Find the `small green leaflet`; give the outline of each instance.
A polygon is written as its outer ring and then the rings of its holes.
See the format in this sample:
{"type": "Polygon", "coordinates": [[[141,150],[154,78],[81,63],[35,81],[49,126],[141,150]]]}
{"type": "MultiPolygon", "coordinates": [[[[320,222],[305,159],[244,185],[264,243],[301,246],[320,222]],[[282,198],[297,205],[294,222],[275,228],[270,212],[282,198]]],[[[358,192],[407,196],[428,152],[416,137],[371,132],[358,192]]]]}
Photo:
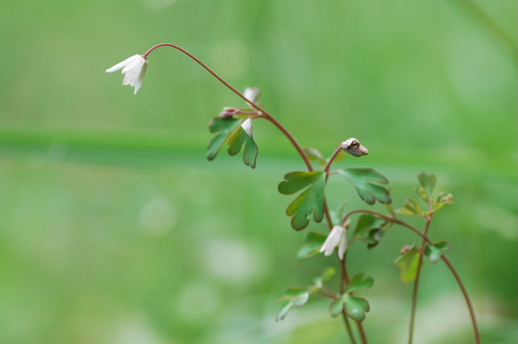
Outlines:
{"type": "Polygon", "coordinates": [[[318,254],[320,249],[326,241],[327,237],[325,234],[316,232],[309,232],[306,236],[305,240],[305,244],[301,247],[297,254],[297,258],[303,260],[314,256],[318,254]]]}
{"type": "Polygon", "coordinates": [[[367,289],[371,287],[374,283],[374,279],[370,276],[366,276],[363,272],[357,274],[351,279],[349,284],[346,289],[346,293],[349,293],[357,289],[367,289]]]}
{"type": "Polygon", "coordinates": [[[281,194],[289,195],[297,192],[307,187],[287,208],[286,213],[289,216],[293,216],[291,223],[292,228],[296,230],[301,230],[308,226],[312,212],[313,218],[316,222],[321,222],[324,214],[324,201],[325,179],[325,173],[321,171],[315,171],[313,172],[293,172],[289,173],[284,176],[285,180],[279,184],[278,189],[281,194]]]}
{"type": "Polygon", "coordinates": [[[429,175],[422,171],[418,175],[418,179],[422,188],[424,188],[428,197],[431,197],[434,188],[436,184],[436,178],[435,174],[429,174],[429,175]]]}
{"type": "Polygon", "coordinates": [[[245,146],[243,157],[244,164],[255,169],[258,152],[258,147],[253,137],[252,128],[252,120],[247,118],[240,127],[231,134],[228,139],[228,146],[229,144],[228,153],[231,155],[236,155],[241,149],[244,142],[245,146]]]}
{"type": "Polygon", "coordinates": [[[208,147],[207,160],[214,160],[225,141],[229,146],[228,151],[230,155],[236,155],[240,151],[243,144],[245,144],[243,159],[244,163],[252,168],[255,168],[258,152],[258,148],[252,133],[252,123],[250,118],[245,120],[231,117],[215,117],[209,124],[209,129],[211,133],[215,133],[217,135],[209,142],[208,147]]]}
{"type": "Polygon", "coordinates": [[[275,301],[287,301],[281,308],[281,309],[277,315],[276,321],[283,320],[286,316],[292,307],[301,307],[306,304],[309,300],[310,292],[307,288],[288,288],[284,296],[275,301]]]}
{"type": "Polygon", "coordinates": [[[426,245],[425,250],[425,256],[434,264],[441,259],[442,255],[442,251],[448,250],[451,249],[451,245],[447,242],[445,241],[441,241],[439,242],[438,242],[433,245],[426,245]]]}
{"type": "MultiPolygon", "coordinates": [[[[419,262],[421,258],[421,254],[419,249],[413,246],[404,249],[405,252],[397,259],[394,262],[400,271],[400,277],[403,283],[408,284],[415,280],[418,272],[419,262]]],[[[425,265],[421,264],[421,268],[425,265]]]]}
{"type": "Polygon", "coordinates": [[[361,199],[372,206],[377,200],[382,203],[391,203],[390,193],[388,189],[380,184],[388,184],[388,180],[384,176],[370,168],[349,168],[338,171],[354,185],[361,199]]]}

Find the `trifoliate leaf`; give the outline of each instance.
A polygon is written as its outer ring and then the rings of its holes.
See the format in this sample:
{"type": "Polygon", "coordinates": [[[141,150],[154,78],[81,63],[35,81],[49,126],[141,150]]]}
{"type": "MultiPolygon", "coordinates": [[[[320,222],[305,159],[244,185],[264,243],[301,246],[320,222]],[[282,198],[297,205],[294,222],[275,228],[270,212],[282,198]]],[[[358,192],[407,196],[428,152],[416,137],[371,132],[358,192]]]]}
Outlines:
{"type": "Polygon", "coordinates": [[[351,295],[347,295],[347,299],[345,302],[346,311],[347,315],[353,319],[358,322],[362,322],[365,318],[365,313],[369,311],[370,309],[369,303],[366,299],[357,297],[351,295]]]}
{"type": "Polygon", "coordinates": [[[344,294],[339,298],[331,303],[330,308],[330,313],[332,317],[338,317],[342,312],[345,305],[346,314],[350,317],[356,321],[360,322],[365,319],[365,313],[369,311],[370,309],[369,303],[365,299],[356,297],[348,294],[344,294]]]}
{"type": "Polygon", "coordinates": [[[242,120],[235,118],[229,118],[215,117],[209,124],[209,129],[211,133],[215,133],[217,135],[209,142],[208,147],[207,159],[212,160],[216,157],[220,149],[228,138],[228,137],[240,124],[242,120]]]}
{"type": "Polygon", "coordinates": [[[422,187],[425,188],[428,197],[431,197],[434,188],[436,184],[436,178],[435,174],[429,174],[429,175],[424,172],[422,172],[418,174],[418,179],[422,187]]]}
{"type": "Polygon", "coordinates": [[[247,119],[243,124],[228,137],[228,146],[229,144],[228,153],[231,155],[236,155],[241,149],[244,142],[245,146],[243,157],[244,164],[255,169],[258,152],[258,147],[253,137],[252,130],[252,119],[247,119]]]}
{"type": "Polygon", "coordinates": [[[312,212],[313,218],[316,222],[321,222],[324,214],[324,200],[325,178],[325,173],[321,171],[313,172],[293,172],[289,173],[284,176],[285,180],[279,184],[278,189],[280,193],[289,195],[299,191],[307,187],[288,207],[286,211],[288,216],[293,216],[291,223],[292,228],[296,230],[302,230],[308,225],[312,212]]]}
{"type": "MultiPolygon", "coordinates": [[[[400,276],[403,283],[407,284],[415,280],[418,272],[419,262],[421,258],[421,254],[419,249],[413,246],[406,249],[402,256],[395,260],[394,262],[400,271],[400,276]]],[[[423,265],[421,263],[421,268],[423,265]]]]}
{"type": "Polygon", "coordinates": [[[297,253],[297,258],[303,260],[314,256],[318,254],[320,249],[324,243],[327,238],[327,235],[321,233],[315,232],[309,232],[306,237],[305,243],[297,253]]]}
{"type": "Polygon", "coordinates": [[[351,279],[349,284],[346,289],[346,293],[352,292],[353,291],[357,289],[367,289],[371,287],[374,283],[374,279],[373,278],[369,276],[365,276],[364,272],[356,274],[352,279],[351,279]]]}
{"type": "Polygon", "coordinates": [[[388,180],[382,175],[370,168],[349,168],[338,171],[343,175],[354,185],[361,199],[362,199],[367,203],[371,205],[375,204],[376,199],[382,203],[391,203],[390,193],[388,189],[380,184],[388,184],[388,180]]]}

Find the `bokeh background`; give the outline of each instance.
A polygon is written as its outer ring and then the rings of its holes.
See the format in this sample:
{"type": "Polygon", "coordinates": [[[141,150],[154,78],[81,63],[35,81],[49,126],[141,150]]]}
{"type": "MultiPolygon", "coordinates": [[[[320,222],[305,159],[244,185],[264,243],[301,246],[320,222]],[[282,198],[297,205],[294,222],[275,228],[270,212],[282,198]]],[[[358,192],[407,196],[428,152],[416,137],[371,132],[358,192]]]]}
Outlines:
{"type": "MultiPolygon", "coordinates": [[[[305,236],[292,230],[284,212],[292,197],[278,195],[276,187],[285,173],[305,168],[286,138],[266,121],[255,121],[255,134],[260,150],[257,169],[252,170],[223,150],[214,162],[206,161],[207,123],[225,107],[246,105],[185,55],[166,47],[152,53],[143,88],[134,96],[132,88],[121,86],[122,75],[103,72],[109,67],[162,41],[175,43],[192,52],[239,89],[254,85],[262,88],[264,105],[306,146],[315,147],[328,157],[340,141],[356,136],[372,152],[367,158],[347,158],[337,166],[372,167],[390,178],[396,207],[413,195],[419,171],[438,174],[437,190],[454,193],[457,204],[440,211],[430,232],[433,240],[448,240],[455,248],[448,253],[464,280],[473,299],[484,343],[517,343],[517,39],[516,0],[342,1],[337,2],[248,0],[5,1],[0,6],[1,51],[0,86],[0,343],[154,344],[175,343],[348,343],[341,319],[328,317],[328,301],[315,297],[304,308],[292,310],[283,322],[274,322],[281,304],[272,302],[290,285],[306,285],[327,266],[336,266],[335,258],[318,257],[303,262],[294,257],[305,236]]],[[[365,325],[372,343],[404,343],[409,316],[411,287],[400,283],[397,270],[391,263],[403,245],[420,241],[404,229],[393,228],[374,251],[359,245],[351,248],[351,273],[363,271],[376,279],[373,289],[359,293],[372,303],[365,325]]],[[[468,343],[473,341],[466,306],[451,275],[441,263],[424,269],[417,319],[416,343],[468,343]]],[[[328,202],[336,209],[346,200],[349,208],[368,207],[345,182],[331,179],[328,202]]],[[[323,225],[311,224],[307,230],[326,231],[323,225]]]]}

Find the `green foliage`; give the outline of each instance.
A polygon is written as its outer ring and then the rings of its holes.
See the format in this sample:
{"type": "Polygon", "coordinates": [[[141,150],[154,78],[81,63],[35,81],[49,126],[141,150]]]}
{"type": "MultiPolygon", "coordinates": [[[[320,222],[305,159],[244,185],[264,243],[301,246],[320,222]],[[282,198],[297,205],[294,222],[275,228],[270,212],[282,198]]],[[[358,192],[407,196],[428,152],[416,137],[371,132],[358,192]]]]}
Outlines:
{"type": "Polygon", "coordinates": [[[303,260],[301,259],[306,259],[314,256],[318,254],[320,249],[324,243],[327,238],[327,235],[321,233],[315,232],[309,232],[305,238],[305,243],[300,249],[297,254],[297,258],[303,260]]]}
{"type": "Polygon", "coordinates": [[[281,309],[277,315],[276,319],[277,321],[282,320],[285,318],[289,311],[293,307],[301,307],[306,304],[309,300],[310,290],[306,288],[287,288],[284,296],[275,301],[287,301],[281,308],[281,309]]]}
{"type": "Polygon", "coordinates": [[[351,294],[354,290],[361,289],[368,289],[373,285],[374,281],[372,277],[367,276],[363,273],[359,273],[352,278],[344,294],[342,294],[339,298],[332,302],[329,310],[332,317],[337,317],[341,314],[345,307],[346,314],[348,316],[356,321],[360,322],[365,319],[365,315],[370,309],[369,303],[366,299],[357,297],[351,294]]]}
{"type": "Polygon", "coordinates": [[[386,228],[390,226],[387,221],[371,214],[363,214],[358,220],[357,226],[354,231],[354,238],[361,240],[367,243],[368,248],[372,248],[378,245],[382,237],[384,236],[386,228]]]}
{"type": "MultiPolygon", "coordinates": [[[[419,266],[419,262],[421,258],[421,251],[413,245],[411,246],[405,246],[402,251],[402,255],[394,261],[397,267],[400,271],[400,277],[403,283],[408,284],[415,280],[417,276],[419,266]]],[[[421,264],[421,268],[425,265],[421,264]]]]}
{"type": "Polygon", "coordinates": [[[245,165],[255,168],[258,151],[258,147],[252,135],[250,135],[241,127],[240,127],[230,135],[228,139],[228,146],[229,144],[228,152],[230,155],[234,155],[238,154],[241,149],[242,145],[245,144],[243,159],[245,165]]]}
{"type": "Polygon", "coordinates": [[[315,277],[313,281],[316,288],[320,288],[322,287],[324,282],[326,282],[332,278],[336,273],[336,269],[330,267],[325,269],[321,276],[315,277]]]}
{"type": "Polygon", "coordinates": [[[398,209],[397,208],[396,213],[404,215],[425,217],[430,215],[433,211],[426,211],[422,209],[420,205],[416,200],[409,198],[408,197],[405,201],[404,208],[398,209]]]}
{"type": "Polygon", "coordinates": [[[307,187],[307,189],[298,196],[288,207],[286,211],[288,216],[293,216],[291,223],[292,228],[296,230],[302,230],[308,225],[312,212],[313,218],[316,222],[321,222],[324,214],[324,201],[325,179],[325,173],[321,171],[314,172],[292,172],[285,175],[285,181],[281,182],[278,187],[279,192],[287,195],[295,193],[307,187]]]}
{"type": "Polygon", "coordinates": [[[209,124],[209,131],[216,134],[216,136],[212,138],[208,145],[207,159],[212,161],[216,157],[219,151],[223,145],[228,139],[229,135],[241,124],[242,120],[233,117],[227,118],[219,117],[215,117],[209,124]]]}
{"type": "Polygon", "coordinates": [[[429,199],[431,196],[434,188],[436,184],[436,175],[434,174],[427,174],[424,172],[422,172],[418,174],[418,179],[422,188],[424,188],[429,199]]]}
{"type": "Polygon", "coordinates": [[[314,162],[318,162],[320,166],[324,167],[327,163],[327,161],[323,156],[317,149],[310,147],[304,147],[303,149],[304,151],[307,155],[310,161],[314,162]]]}
{"type": "Polygon", "coordinates": [[[441,259],[442,255],[442,251],[448,250],[451,249],[451,245],[445,241],[441,241],[439,242],[438,242],[433,245],[426,245],[424,255],[431,261],[429,262],[435,263],[441,259]]]}
{"type": "Polygon", "coordinates": [[[388,184],[388,180],[384,176],[370,168],[349,168],[338,171],[344,176],[354,185],[361,199],[372,206],[377,200],[382,203],[391,203],[390,193],[388,189],[380,184],[388,184]]]}

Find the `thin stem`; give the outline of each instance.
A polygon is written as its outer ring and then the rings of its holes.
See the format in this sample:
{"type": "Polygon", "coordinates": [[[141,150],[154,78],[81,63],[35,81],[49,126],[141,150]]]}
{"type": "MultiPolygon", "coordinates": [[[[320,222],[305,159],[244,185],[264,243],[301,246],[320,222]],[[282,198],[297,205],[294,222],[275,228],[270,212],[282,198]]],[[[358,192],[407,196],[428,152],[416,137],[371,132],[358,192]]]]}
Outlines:
{"type": "Polygon", "coordinates": [[[324,170],[326,173],[327,174],[329,173],[331,166],[334,161],[339,153],[341,152],[342,148],[341,144],[340,144],[335,151],[331,157],[326,165],[324,170]]]}
{"type": "MultiPolygon", "coordinates": [[[[417,306],[418,292],[422,266],[424,257],[423,256],[425,247],[427,242],[423,237],[420,252],[420,258],[418,262],[416,277],[413,287],[411,309],[411,313],[409,329],[409,338],[408,343],[412,344],[413,340],[414,329],[416,313],[417,306]]],[[[427,237],[432,219],[433,218],[433,214],[428,217],[426,223],[425,229],[424,236],[427,237]]]]}
{"type": "Polygon", "coordinates": [[[356,340],[352,331],[350,323],[346,314],[346,313],[345,309],[342,310],[342,314],[344,321],[344,323],[350,338],[352,344],[357,344],[356,340]]]}
{"type": "Polygon", "coordinates": [[[272,116],[260,106],[248,99],[240,92],[221,77],[200,60],[196,57],[184,49],[176,45],[168,43],[163,43],[154,46],[147,51],[142,57],[146,59],[149,54],[156,49],[160,47],[165,46],[171,47],[178,50],[186,55],[196,62],[205,69],[222,83],[233,92],[258,111],[263,114],[264,117],[274,124],[277,128],[281,130],[294,146],[304,161],[309,171],[313,171],[311,163],[307,155],[301,146],[291,133],[279,122],[272,116]]]}
{"type": "MultiPolygon", "coordinates": [[[[475,344],[481,344],[480,335],[474,309],[472,303],[462,280],[460,276],[456,270],[451,262],[443,252],[441,257],[448,267],[454,276],[462,292],[468,307],[475,337],[475,344]]],[[[409,229],[418,235],[424,240],[431,245],[435,244],[424,234],[415,227],[403,221],[398,219],[394,216],[388,216],[384,214],[374,211],[365,209],[359,209],[350,212],[345,215],[342,221],[342,226],[351,215],[358,213],[365,213],[374,215],[384,219],[390,222],[396,223],[409,229]]]]}

